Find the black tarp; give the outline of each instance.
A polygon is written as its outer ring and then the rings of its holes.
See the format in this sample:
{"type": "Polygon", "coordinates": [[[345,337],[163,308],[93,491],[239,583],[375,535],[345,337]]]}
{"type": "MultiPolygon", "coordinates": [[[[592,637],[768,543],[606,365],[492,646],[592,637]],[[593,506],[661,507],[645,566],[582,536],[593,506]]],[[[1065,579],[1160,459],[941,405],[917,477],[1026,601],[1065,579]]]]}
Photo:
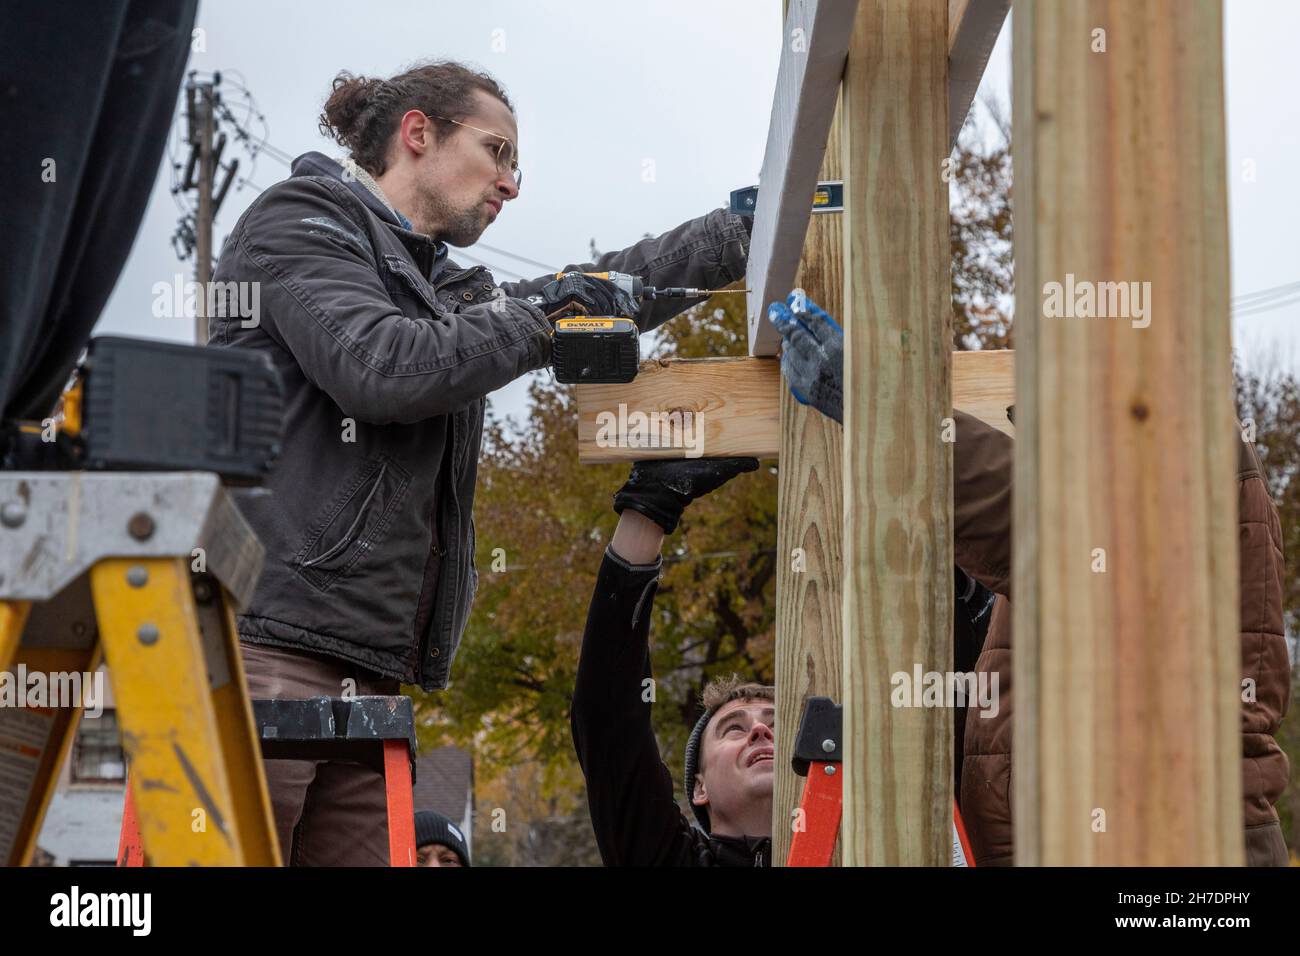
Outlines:
{"type": "Polygon", "coordinates": [[[4,0],[0,5],[0,295],[0,420],[44,417],[50,413],[124,266],[152,190],[174,114],[196,14],[197,0],[4,0]]]}

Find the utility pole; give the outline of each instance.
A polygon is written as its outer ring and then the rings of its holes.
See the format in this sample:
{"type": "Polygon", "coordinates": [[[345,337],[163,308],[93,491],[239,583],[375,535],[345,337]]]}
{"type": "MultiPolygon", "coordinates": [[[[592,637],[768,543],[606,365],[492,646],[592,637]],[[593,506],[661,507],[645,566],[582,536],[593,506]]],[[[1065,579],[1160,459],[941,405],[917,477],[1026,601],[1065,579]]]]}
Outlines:
{"type": "Polygon", "coordinates": [[[182,223],[177,235],[186,255],[192,250],[196,254],[195,277],[199,290],[196,296],[196,342],[202,346],[208,341],[208,310],[211,303],[209,292],[212,275],[213,253],[212,231],[215,217],[233,180],[238,165],[237,160],[230,162],[220,188],[214,192],[215,178],[226,142],[225,132],[217,136],[221,75],[215,72],[210,81],[198,80],[192,71],[186,83],[187,139],[191,150],[180,192],[197,191],[197,208],[190,218],[192,223],[182,223]]]}
{"type": "Polygon", "coordinates": [[[208,339],[207,292],[211,278],[213,211],[212,207],[213,143],[214,126],[213,105],[214,90],[212,84],[201,84],[197,89],[194,127],[197,134],[199,162],[196,265],[196,279],[200,291],[196,298],[196,342],[202,346],[208,339]]]}

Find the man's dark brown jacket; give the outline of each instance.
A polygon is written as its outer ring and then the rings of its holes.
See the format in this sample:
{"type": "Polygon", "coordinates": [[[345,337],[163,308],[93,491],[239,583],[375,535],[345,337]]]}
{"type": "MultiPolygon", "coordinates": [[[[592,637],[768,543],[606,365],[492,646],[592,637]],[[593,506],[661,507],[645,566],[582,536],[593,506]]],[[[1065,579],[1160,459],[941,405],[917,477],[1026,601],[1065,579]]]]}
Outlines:
{"type": "MultiPolygon", "coordinates": [[[[978,865],[1010,865],[1013,861],[1012,715],[1011,548],[1012,438],[970,416],[957,412],[957,443],[954,458],[955,562],[999,595],[976,671],[998,675],[999,711],[991,718],[968,712],[963,741],[960,804],[978,865]]],[[[1254,699],[1242,702],[1241,717],[1245,845],[1248,865],[1287,865],[1286,847],[1274,806],[1285,788],[1289,772],[1288,759],[1274,738],[1288,706],[1290,672],[1282,615],[1283,558],[1280,520],[1265,485],[1252,445],[1239,441],[1238,488],[1241,678],[1253,682],[1254,699]]]]}

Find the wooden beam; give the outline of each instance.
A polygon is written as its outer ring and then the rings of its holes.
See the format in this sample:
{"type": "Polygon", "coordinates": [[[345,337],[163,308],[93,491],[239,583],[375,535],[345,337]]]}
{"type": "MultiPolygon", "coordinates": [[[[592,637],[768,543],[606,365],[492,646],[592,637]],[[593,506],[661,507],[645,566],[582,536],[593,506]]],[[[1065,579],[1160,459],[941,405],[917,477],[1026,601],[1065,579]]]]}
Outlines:
{"type": "MultiPolygon", "coordinates": [[[[814,695],[839,699],[842,680],[842,425],[797,401],[783,383],[780,389],[780,462],[778,484],[775,676],[777,719],[775,729],[777,755],[791,755],[805,702],[814,695]]],[[[796,284],[832,315],[843,314],[843,229],[838,217],[822,215],[810,224],[796,284]]],[[[806,826],[812,821],[791,819],[801,800],[805,779],[795,774],[788,759],[777,759],[774,769],[772,863],[784,866],[793,834],[792,825],[806,826]]],[[[842,177],[840,110],[837,106],[819,179],[834,180],[842,177]]],[[[841,857],[837,847],[830,865],[838,865],[841,857]]]]}
{"type": "Polygon", "coordinates": [[[760,192],[748,259],[747,286],[752,290],[749,299],[749,350],[751,355],[775,355],[779,337],[765,317],[766,304],[777,299],[783,300],[793,286],[811,210],[812,199],[826,145],[858,0],[790,0],[786,14],[782,49],[763,165],[760,175],[760,192]]]}
{"type": "Polygon", "coordinates": [[[1041,0],[1017,4],[1014,22],[1014,145],[1017,199],[1016,239],[1018,378],[1014,567],[1014,787],[1016,860],[1026,865],[1227,866],[1243,864],[1235,467],[1224,114],[1222,9],[1218,0],[1041,0]],[[1053,282],[1069,288],[1072,314],[1084,287],[1120,282],[1133,299],[1109,318],[1060,317],[1053,282]]]}
{"type": "Polygon", "coordinates": [[[952,333],[948,192],[939,170],[947,151],[947,0],[863,0],[856,19],[843,82],[846,252],[845,291],[843,694],[845,750],[842,844],[845,865],[951,865],[953,716],[948,707],[894,707],[891,701],[892,675],[952,670],[952,444],[943,440],[943,423],[951,414],[950,374],[952,333]]]}
{"type": "MultiPolygon", "coordinates": [[[[725,358],[643,361],[636,381],[626,384],[576,386],[580,461],[588,464],[659,458],[680,458],[695,450],[695,427],[703,428],[701,454],[712,457],[745,455],[768,459],[778,458],[782,450],[781,401],[787,390],[782,386],[778,359],[730,356],[725,358]],[[635,444],[639,415],[667,414],[678,413],[682,440],[667,448],[635,444]],[[614,427],[602,433],[605,423],[614,427]]],[[[994,351],[960,351],[952,353],[952,405],[972,414],[1012,435],[1014,431],[1005,411],[1014,401],[1014,351],[994,351]]]]}
{"type": "MultiPolygon", "coordinates": [[[[791,0],[787,12],[783,45],[760,183],[760,199],[755,219],[746,280],[749,290],[749,351],[751,355],[776,355],[779,337],[766,318],[766,305],[784,298],[792,288],[811,213],[811,201],[824,153],[857,0],[791,0]]],[[[946,96],[949,104],[949,152],[968,111],[1011,0],[949,0],[947,46],[952,64],[946,96]]]]}
{"type": "Polygon", "coordinates": [[[620,385],[577,385],[579,460],[587,464],[659,458],[747,456],[776,459],[780,445],[779,416],[780,372],[778,360],[735,357],[707,359],[644,361],[634,382],[620,385]],[[653,447],[650,436],[639,428],[651,416],[676,414],[681,430],[677,437],[658,431],[663,447],[653,447]]]}
{"type": "Polygon", "coordinates": [[[1009,435],[1014,436],[1014,428],[1007,412],[1014,403],[1015,355],[1014,350],[988,350],[984,351],[958,351],[952,353],[952,406],[976,417],[1009,435]]]}
{"type": "Polygon", "coordinates": [[[972,105],[993,48],[1008,14],[1011,0],[948,0],[949,77],[948,84],[949,118],[948,135],[949,151],[954,148],[962,126],[972,105]]]}

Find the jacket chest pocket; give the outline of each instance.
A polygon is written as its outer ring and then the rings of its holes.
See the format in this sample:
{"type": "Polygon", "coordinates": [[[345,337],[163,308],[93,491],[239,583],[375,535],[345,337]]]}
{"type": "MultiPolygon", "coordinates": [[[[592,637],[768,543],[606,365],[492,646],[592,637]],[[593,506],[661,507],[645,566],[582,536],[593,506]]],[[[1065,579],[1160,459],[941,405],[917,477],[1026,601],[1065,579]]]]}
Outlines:
{"type": "Polygon", "coordinates": [[[309,528],[303,546],[292,562],[295,572],[318,591],[327,591],[384,541],[410,484],[410,474],[388,456],[381,456],[364,462],[309,528]]]}
{"type": "Polygon", "coordinates": [[[425,279],[419,275],[413,266],[397,255],[385,254],[383,258],[383,279],[386,290],[405,316],[416,318],[431,316],[448,310],[438,303],[433,289],[425,279]]]}

